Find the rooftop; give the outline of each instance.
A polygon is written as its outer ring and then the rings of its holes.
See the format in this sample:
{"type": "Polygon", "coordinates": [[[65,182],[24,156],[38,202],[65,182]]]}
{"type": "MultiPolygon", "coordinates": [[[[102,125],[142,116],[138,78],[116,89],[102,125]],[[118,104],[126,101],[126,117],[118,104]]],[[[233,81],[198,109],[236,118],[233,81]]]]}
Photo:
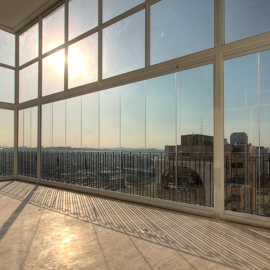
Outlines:
{"type": "Polygon", "coordinates": [[[1,262],[0,269],[270,269],[270,230],[259,228],[176,212],[107,199],[18,181],[1,181],[0,186],[0,252],[1,262]]]}

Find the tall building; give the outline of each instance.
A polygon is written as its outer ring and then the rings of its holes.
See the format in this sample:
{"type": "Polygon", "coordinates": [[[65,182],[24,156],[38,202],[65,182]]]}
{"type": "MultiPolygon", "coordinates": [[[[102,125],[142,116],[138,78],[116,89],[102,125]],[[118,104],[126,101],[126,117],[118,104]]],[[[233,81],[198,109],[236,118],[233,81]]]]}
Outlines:
{"type": "Polygon", "coordinates": [[[248,144],[248,135],[244,132],[235,132],[230,135],[230,143],[231,145],[240,144],[248,144]]]}

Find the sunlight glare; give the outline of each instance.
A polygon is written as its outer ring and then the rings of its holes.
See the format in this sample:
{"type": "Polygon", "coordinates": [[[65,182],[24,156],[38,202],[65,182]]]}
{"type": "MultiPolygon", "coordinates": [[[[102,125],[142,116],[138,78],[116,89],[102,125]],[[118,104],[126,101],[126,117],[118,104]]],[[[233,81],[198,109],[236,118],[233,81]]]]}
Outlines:
{"type": "Polygon", "coordinates": [[[48,63],[54,67],[54,69],[60,73],[63,73],[64,71],[64,62],[65,58],[64,54],[64,50],[61,50],[47,57],[46,60],[48,63]]]}
{"type": "Polygon", "coordinates": [[[68,56],[68,67],[69,75],[76,75],[82,72],[83,72],[84,68],[85,68],[85,64],[83,55],[74,48],[73,47],[69,47],[68,56]]]}

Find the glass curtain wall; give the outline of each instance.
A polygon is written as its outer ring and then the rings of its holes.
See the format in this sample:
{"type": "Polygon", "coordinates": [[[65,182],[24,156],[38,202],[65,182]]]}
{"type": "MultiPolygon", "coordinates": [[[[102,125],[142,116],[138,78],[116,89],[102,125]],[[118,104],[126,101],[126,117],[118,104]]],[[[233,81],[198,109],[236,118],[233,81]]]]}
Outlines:
{"type": "Polygon", "coordinates": [[[225,209],[229,210],[258,215],[270,216],[270,203],[269,199],[270,191],[269,166],[270,162],[269,118],[270,112],[270,91],[269,86],[270,78],[269,74],[270,66],[270,50],[248,55],[228,60],[224,62],[224,87],[225,141],[224,151],[225,155],[225,209]]]}
{"type": "Polygon", "coordinates": [[[208,65],[186,71],[175,73],[98,92],[44,105],[42,107],[42,178],[47,180],[56,181],[157,198],[213,207],[213,65],[208,65]]]}
{"type": "MultiPolygon", "coordinates": [[[[0,102],[14,104],[15,80],[15,36],[0,29],[0,102]]],[[[13,168],[14,160],[13,162],[14,154],[14,110],[0,109],[0,176],[10,176],[14,174],[13,168]]]]}

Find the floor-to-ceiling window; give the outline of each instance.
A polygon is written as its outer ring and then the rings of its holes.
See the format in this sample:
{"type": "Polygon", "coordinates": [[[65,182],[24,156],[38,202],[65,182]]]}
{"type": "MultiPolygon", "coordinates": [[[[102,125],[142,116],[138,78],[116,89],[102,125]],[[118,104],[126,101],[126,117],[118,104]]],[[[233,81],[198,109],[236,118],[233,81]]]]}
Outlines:
{"type": "MultiPolygon", "coordinates": [[[[223,0],[162,1],[150,0],[117,1],[101,0],[59,1],[58,5],[33,21],[16,35],[0,31],[0,105],[3,125],[13,133],[14,124],[6,115],[15,120],[15,162],[18,176],[36,178],[40,181],[58,182],[183,203],[200,210],[208,208],[219,216],[249,214],[269,216],[269,190],[268,95],[268,60],[270,20],[268,0],[223,0]]],[[[8,144],[2,136],[0,144],[5,157],[8,148],[12,151],[13,144],[8,144]]]]}

